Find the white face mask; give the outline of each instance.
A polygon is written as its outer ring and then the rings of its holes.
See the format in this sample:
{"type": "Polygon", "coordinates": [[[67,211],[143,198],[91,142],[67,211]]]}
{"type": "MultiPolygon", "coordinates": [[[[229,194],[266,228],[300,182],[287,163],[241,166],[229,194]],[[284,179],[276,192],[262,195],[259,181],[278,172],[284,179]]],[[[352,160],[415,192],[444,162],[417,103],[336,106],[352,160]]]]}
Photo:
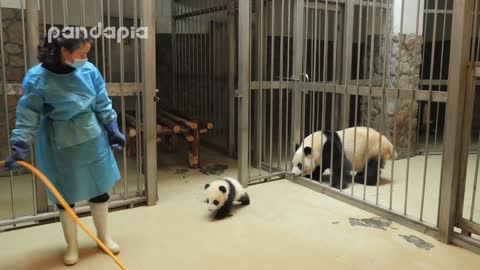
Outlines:
{"type": "Polygon", "coordinates": [[[74,63],[71,63],[67,61],[65,61],[67,65],[68,65],[74,68],[79,68],[86,64],[88,61],[88,59],[75,59],[74,63]]]}

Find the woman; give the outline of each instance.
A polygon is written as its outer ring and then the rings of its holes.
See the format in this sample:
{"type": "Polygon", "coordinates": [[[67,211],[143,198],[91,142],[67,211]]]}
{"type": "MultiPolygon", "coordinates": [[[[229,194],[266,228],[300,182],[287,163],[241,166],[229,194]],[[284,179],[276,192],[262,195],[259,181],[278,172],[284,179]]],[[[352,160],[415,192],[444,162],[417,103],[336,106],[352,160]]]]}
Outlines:
{"type": "MultiPolygon", "coordinates": [[[[12,133],[12,154],[7,158],[6,167],[11,169],[17,166],[14,161],[30,159],[31,145],[36,138],[36,152],[39,168],[49,179],[71,206],[80,201],[89,200],[92,215],[98,236],[114,254],[118,254],[120,249],[118,244],[111,239],[108,229],[108,194],[121,177],[111,148],[121,150],[126,145],[125,136],[118,130],[117,115],[107,94],[105,83],[98,69],[88,61],[87,55],[91,47],[91,40],[81,34],[78,39],[61,37],[47,41],[39,49],[39,64],[29,70],[22,83],[24,94],[17,105],[16,118],[16,126],[12,133]]],[[[58,203],[53,195],[47,190],[50,200],[58,205],[60,212],[60,219],[68,247],[63,260],[66,265],[75,265],[78,261],[77,227],[75,222],[58,203]]]]}

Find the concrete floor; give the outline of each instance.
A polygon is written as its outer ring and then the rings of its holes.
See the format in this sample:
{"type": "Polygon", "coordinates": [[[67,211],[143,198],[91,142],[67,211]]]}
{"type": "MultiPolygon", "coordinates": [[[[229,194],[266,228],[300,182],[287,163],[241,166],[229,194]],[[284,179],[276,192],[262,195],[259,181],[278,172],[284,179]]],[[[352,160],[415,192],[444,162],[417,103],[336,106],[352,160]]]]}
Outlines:
{"type": "MultiPolygon", "coordinates": [[[[440,243],[432,238],[394,223],[377,219],[368,213],[285,180],[248,187],[252,201],[252,205],[235,210],[233,217],[222,221],[212,221],[203,201],[203,185],[217,176],[207,176],[195,170],[186,171],[173,159],[165,155],[160,158],[165,161],[159,168],[159,201],[156,207],[143,207],[111,213],[112,234],[122,247],[119,257],[130,269],[325,269],[477,269],[480,264],[480,256],[463,249],[440,243]]],[[[78,231],[81,250],[81,261],[75,267],[67,268],[62,265],[62,256],[65,245],[60,225],[56,223],[0,234],[0,269],[10,270],[83,269],[118,269],[110,258],[96,249],[94,244],[83,231],[78,231]]],[[[230,166],[223,175],[236,176],[235,160],[222,160],[222,164],[230,166]]],[[[213,152],[205,151],[202,157],[206,164],[213,164],[219,160],[213,152]]],[[[91,217],[83,219],[90,228],[94,229],[91,217]]]]}

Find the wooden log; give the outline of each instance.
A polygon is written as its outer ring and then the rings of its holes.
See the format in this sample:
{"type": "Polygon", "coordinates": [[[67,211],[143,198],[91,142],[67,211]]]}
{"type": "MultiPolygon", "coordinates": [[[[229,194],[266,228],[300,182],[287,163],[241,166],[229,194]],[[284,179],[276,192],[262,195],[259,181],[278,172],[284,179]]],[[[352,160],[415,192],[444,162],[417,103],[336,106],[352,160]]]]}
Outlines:
{"type": "Polygon", "coordinates": [[[193,136],[189,134],[185,135],[184,136],[188,143],[189,142],[190,143],[194,141],[194,136],[193,136]]]}
{"type": "Polygon", "coordinates": [[[172,129],[174,133],[179,133],[182,131],[182,127],[176,123],[169,119],[165,117],[161,116],[157,116],[157,122],[159,122],[163,125],[168,127],[172,129]]]}
{"type": "Polygon", "coordinates": [[[209,129],[209,130],[214,128],[214,125],[212,121],[207,121],[192,117],[180,112],[176,110],[172,110],[171,113],[185,119],[189,119],[189,121],[198,123],[199,124],[199,128],[205,128],[209,129]]]}
{"type": "Polygon", "coordinates": [[[189,167],[193,169],[198,169],[200,165],[199,162],[200,158],[199,145],[199,131],[195,130],[192,135],[193,139],[189,144],[189,152],[188,157],[189,163],[189,167]]]}
{"type": "Polygon", "coordinates": [[[192,129],[198,129],[198,123],[193,122],[182,118],[174,115],[170,113],[160,110],[160,114],[166,117],[167,117],[173,121],[175,121],[179,123],[181,123],[191,128],[192,129]]]}
{"type": "Polygon", "coordinates": [[[207,121],[193,117],[191,117],[187,115],[176,110],[175,110],[171,112],[171,113],[185,119],[189,119],[192,122],[198,123],[199,124],[199,128],[213,129],[214,126],[212,121],[207,121]]]}
{"type": "Polygon", "coordinates": [[[143,132],[143,123],[140,123],[140,125],[137,125],[137,119],[133,116],[129,114],[125,114],[125,120],[127,124],[136,129],[137,129],[138,126],[140,126],[140,132],[143,132]]]}

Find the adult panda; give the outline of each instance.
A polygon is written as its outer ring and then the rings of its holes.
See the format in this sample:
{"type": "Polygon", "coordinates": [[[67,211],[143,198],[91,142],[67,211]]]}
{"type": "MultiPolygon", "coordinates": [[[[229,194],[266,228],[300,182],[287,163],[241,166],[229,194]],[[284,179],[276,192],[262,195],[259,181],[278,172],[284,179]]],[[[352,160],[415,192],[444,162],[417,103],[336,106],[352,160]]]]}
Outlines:
{"type": "Polygon", "coordinates": [[[380,171],[378,170],[384,168],[385,160],[398,159],[398,153],[394,150],[394,146],[388,139],[373,128],[361,127],[350,127],[336,132],[342,142],[344,149],[343,149],[352,166],[352,170],[357,172],[357,173],[354,179],[356,183],[366,183],[366,185],[376,185],[378,176],[380,171]]]}
{"type": "Polygon", "coordinates": [[[295,153],[292,159],[292,173],[296,176],[302,175],[318,181],[325,170],[330,169],[332,176],[332,186],[339,188],[341,176],[343,175],[342,185],[342,189],[346,187],[347,183],[351,182],[351,171],[356,171],[355,182],[370,185],[376,185],[378,176],[378,168],[384,169],[385,160],[398,159],[398,154],[394,150],[393,144],[388,139],[373,128],[361,127],[353,127],[341,130],[333,133],[329,131],[318,131],[306,137],[295,153]],[[332,139],[333,141],[333,160],[329,159],[332,152],[332,139]],[[344,155],[343,162],[343,174],[342,171],[342,155],[344,155]],[[333,164],[329,164],[331,160],[333,164]],[[324,156],[328,158],[322,158],[324,156]]]}
{"type": "Polygon", "coordinates": [[[326,169],[330,169],[332,176],[332,186],[338,189],[343,189],[348,186],[350,171],[351,173],[351,165],[348,158],[343,153],[341,140],[337,133],[325,130],[323,131],[318,131],[311,134],[304,139],[301,145],[297,145],[297,149],[292,159],[292,168],[291,173],[296,176],[300,176],[301,175],[309,178],[311,174],[313,180],[320,181],[320,176],[326,169]],[[330,156],[333,152],[333,158],[330,156]],[[320,172],[320,167],[322,168],[322,172],[320,172]]]}

